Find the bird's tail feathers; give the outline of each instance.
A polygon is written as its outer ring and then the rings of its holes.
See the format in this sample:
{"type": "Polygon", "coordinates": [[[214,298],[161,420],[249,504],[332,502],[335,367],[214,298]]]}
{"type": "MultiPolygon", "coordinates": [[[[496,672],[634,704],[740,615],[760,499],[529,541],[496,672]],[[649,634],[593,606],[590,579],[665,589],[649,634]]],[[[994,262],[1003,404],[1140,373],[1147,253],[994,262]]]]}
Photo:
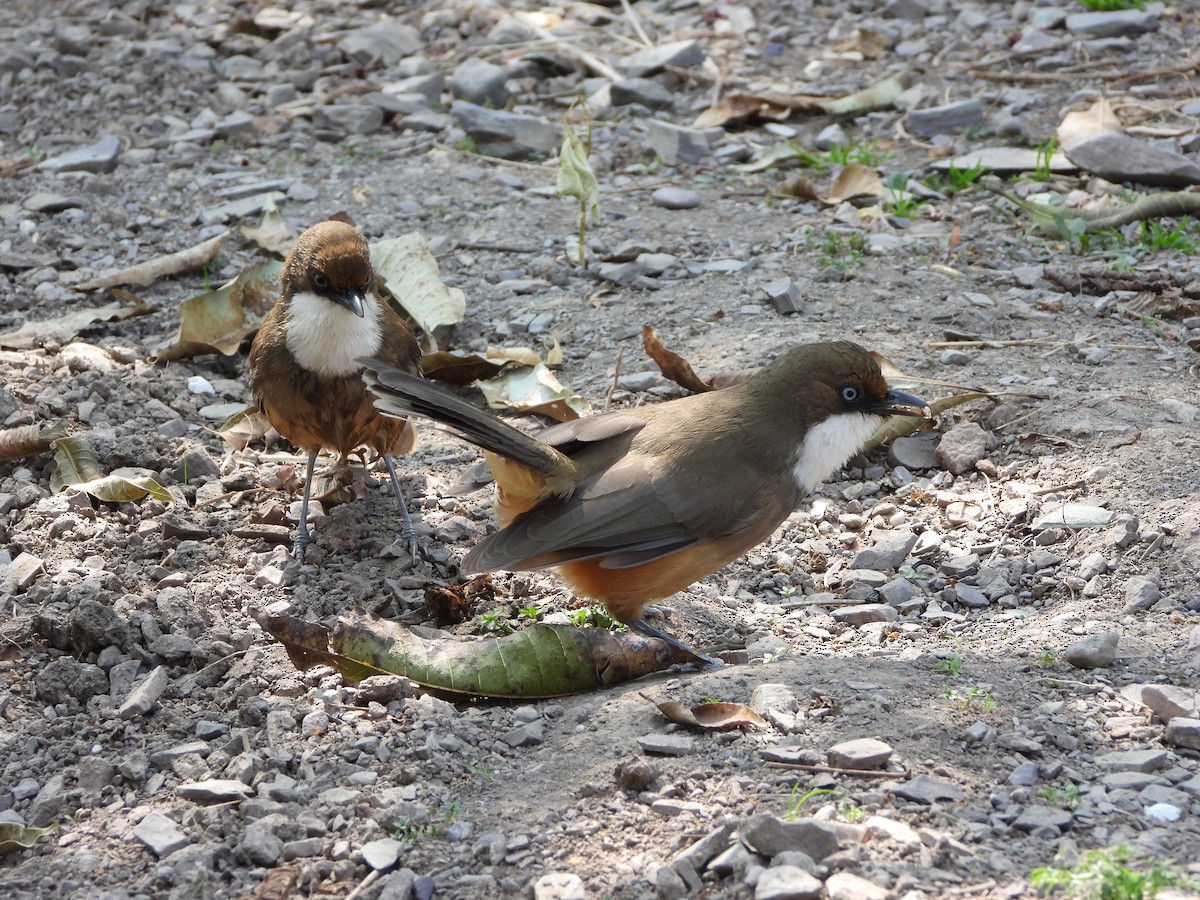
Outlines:
{"type": "Polygon", "coordinates": [[[564,454],[475,407],[439,385],[372,358],[358,360],[364,366],[363,379],[373,396],[375,408],[388,417],[401,418],[411,416],[432,421],[469,443],[515,461],[547,476],[558,476],[575,467],[564,454]]]}

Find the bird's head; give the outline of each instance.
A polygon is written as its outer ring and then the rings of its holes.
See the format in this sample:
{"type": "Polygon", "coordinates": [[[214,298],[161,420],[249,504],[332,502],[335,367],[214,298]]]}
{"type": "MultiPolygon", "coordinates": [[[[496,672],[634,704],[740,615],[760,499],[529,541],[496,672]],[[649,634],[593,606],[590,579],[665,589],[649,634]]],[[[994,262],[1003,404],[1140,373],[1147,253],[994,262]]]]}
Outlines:
{"type": "Polygon", "coordinates": [[[302,234],[286,260],[281,281],[282,297],[289,298],[301,293],[310,293],[347,309],[360,317],[364,317],[364,301],[372,285],[373,273],[368,244],[361,234],[351,225],[341,221],[331,220],[316,224],[302,234]]]}

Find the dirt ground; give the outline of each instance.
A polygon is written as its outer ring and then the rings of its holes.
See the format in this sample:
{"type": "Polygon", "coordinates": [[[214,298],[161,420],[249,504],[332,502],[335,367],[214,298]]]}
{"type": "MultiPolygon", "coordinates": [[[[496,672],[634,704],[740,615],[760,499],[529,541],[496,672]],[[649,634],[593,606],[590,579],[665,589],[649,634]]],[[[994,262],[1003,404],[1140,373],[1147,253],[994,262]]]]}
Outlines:
{"type": "MultiPolygon", "coordinates": [[[[1011,49],[1040,11],[1029,4],[714,4],[633,3],[653,42],[696,38],[712,64],[651,73],[675,98],[666,112],[618,106],[593,113],[601,217],[588,227],[589,265],[568,261],[579,207],[555,194],[555,160],[481,157],[451,115],[440,130],[405,126],[403,112],[364,133],[323,112],[417,73],[416,56],[447,77],[468,57],[509,65],[510,107],[557,126],[575,90],[603,78],[553,40],[504,45],[498,36],[516,4],[298,3],[272,20],[255,3],[13,3],[0,10],[0,332],[129,297],[75,289],[88,279],[234,229],[214,267],[130,289],[154,311],[0,348],[0,404],[7,428],[63,420],[90,441],[105,472],[126,465],[150,472],[177,500],[107,503],[54,487],[52,452],[0,463],[4,579],[0,586],[0,827],[54,826],[45,836],[0,858],[0,893],[12,898],[537,896],[541,897],[1033,897],[1030,870],[1121,845],[1200,876],[1200,753],[1166,737],[1162,688],[1195,718],[1200,629],[1200,448],[1194,254],[1143,243],[1138,224],[1083,247],[1039,233],[1016,207],[981,188],[915,190],[940,158],[984,146],[1046,143],[1067,104],[1101,90],[1150,137],[1188,147],[1196,123],[1190,82],[1178,75],[1198,27],[1186,4],[1159,10],[1155,28],[1104,50],[1055,24],[1040,53],[1011,49]],[[488,492],[452,497],[450,486],[477,458],[472,448],[430,429],[399,469],[427,556],[414,564],[400,549],[393,497],[380,467],[362,501],[328,508],[303,568],[261,527],[298,498],[278,488],[280,470],[302,459],[280,440],[232,452],[215,433],[224,405],[246,403],[245,351],[153,362],[180,324],[180,302],[268,257],[237,230],[260,216],[211,213],[246,184],[281,191],[281,213],[298,229],[345,209],[371,240],[420,230],[468,308],[448,347],[562,346],[559,378],[600,409],[658,402],[683,392],[654,373],[640,342],[647,323],[702,373],[756,368],[795,343],[849,338],[886,355],[932,401],[965,384],[997,394],[940,415],[937,431],[976,422],[987,435],[984,459],[959,476],[880,449],[851,461],[755,551],[672,599],[671,632],[709,651],[739,650],[721,670],[675,670],[591,693],[529,702],[449,701],[389,683],[368,697],[323,668],[299,673],[254,616],[282,612],[327,625],[355,607],[426,627],[425,588],[461,582],[455,563],[489,527],[488,492]],[[780,196],[798,169],[746,173],[735,166],[787,141],[810,149],[834,118],[816,115],[730,126],[700,162],[672,162],[647,142],[652,118],[687,127],[718,90],[845,95],[903,70],[927,90],[923,105],[981,98],[980,124],[919,139],[894,106],[840,121],[848,138],[885,180],[902,173],[921,202],[908,217],[780,196]],[[1175,275],[1184,287],[1165,293],[1068,294],[1045,273],[1117,268],[1175,275]],[[754,701],[767,726],[694,733],[666,722],[654,702],[754,701]],[[751,823],[762,815],[818,824],[839,841],[831,853],[792,837],[773,852],[753,842],[751,823]],[[37,164],[112,135],[122,143],[112,171],[58,173],[37,164]],[[826,751],[856,737],[889,744],[886,772],[848,773],[826,751]],[[385,21],[412,27],[404,53],[354,55],[350,36],[385,21]],[[882,574],[853,558],[901,529],[917,534],[917,546],[882,574]],[[1073,667],[1066,652],[1083,637],[1117,634],[1116,658],[1095,668],[1073,667]],[[1085,505],[1102,525],[1040,529],[1034,523],[1065,501],[1085,505]],[[613,279],[627,248],[674,258],[628,285],[613,279]],[[811,893],[769,893],[763,872],[795,866],[818,879],[811,893]],[[148,710],[121,712],[149,672],[163,679],[148,710]],[[699,206],[671,210],[653,192],[666,187],[696,192],[699,206]],[[854,50],[856,27],[885,36],[877,57],[854,50]],[[794,313],[775,306],[781,279],[789,279],[794,313]],[[190,785],[236,781],[213,794],[190,785]]],[[[552,572],[497,574],[499,619],[523,628],[528,605],[555,622],[579,605],[552,572]]],[[[569,42],[617,64],[637,37],[620,5],[569,42]]],[[[1121,190],[1085,173],[1008,180],[1008,190],[1099,196],[1121,190]]],[[[601,15],[589,4],[566,4],[568,22],[601,15]]],[[[839,167],[802,173],[823,189],[839,167]]],[[[482,634],[477,619],[451,630],[482,634]]],[[[450,109],[448,87],[430,111],[450,109]]]]}

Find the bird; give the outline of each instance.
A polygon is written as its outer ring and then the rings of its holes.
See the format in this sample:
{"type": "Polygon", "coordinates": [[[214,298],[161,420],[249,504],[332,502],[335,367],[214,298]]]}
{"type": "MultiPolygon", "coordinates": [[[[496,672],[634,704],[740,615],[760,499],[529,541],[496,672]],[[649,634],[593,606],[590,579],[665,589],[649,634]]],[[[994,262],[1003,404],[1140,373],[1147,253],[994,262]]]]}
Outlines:
{"type": "Polygon", "coordinates": [[[308,526],[308,508],[316,458],[321,450],[337,451],[340,464],[358,447],[371,447],[384,459],[403,519],[402,538],[415,558],[417,548],[416,536],[397,477],[393,456],[409,452],[415,444],[415,430],[410,422],[382,415],[376,410],[362,380],[361,356],[374,356],[392,368],[420,377],[421,345],[400,315],[373,294],[374,275],[367,241],[347,217],[341,214],[304,230],[285,260],[280,280],[280,295],[253,339],[249,359],[249,385],[255,401],[272,426],[290,442],[309,453],[293,556],[302,563],[313,538],[308,526]]]}
{"type": "Polygon", "coordinates": [[[465,574],[555,568],[576,594],[602,602],[616,621],[694,653],[690,648],[646,622],[646,608],[723,567],[765,540],[808,494],[861,449],[887,415],[931,417],[926,402],[889,387],[874,356],[855,342],[824,342],[791,347],[749,379],[735,386],[629,409],[617,410],[556,424],[532,437],[435,384],[380,359],[363,359],[363,377],[379,411],[388,416],[423,418],[481,448],[495,483],[495,513],[500,529],[480,540],[464,557],[460,567],[465,574]]]}

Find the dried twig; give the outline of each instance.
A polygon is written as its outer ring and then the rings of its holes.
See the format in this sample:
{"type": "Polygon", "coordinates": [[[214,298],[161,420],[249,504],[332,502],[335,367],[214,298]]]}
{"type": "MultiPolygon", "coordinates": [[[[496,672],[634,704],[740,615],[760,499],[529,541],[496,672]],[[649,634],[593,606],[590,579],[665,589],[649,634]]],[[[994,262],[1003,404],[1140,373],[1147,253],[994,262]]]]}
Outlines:
{"type": "Polygon", "coordinates": [[[809,765],[798,763],[792,763],[776,761],[767,761],[766,766],[776,768],[796,769],[809,772],[842,774],[860,777],[897,779],[910,777],[909,770],[896,771],[851,769],[819,765],[809,765]]]}

